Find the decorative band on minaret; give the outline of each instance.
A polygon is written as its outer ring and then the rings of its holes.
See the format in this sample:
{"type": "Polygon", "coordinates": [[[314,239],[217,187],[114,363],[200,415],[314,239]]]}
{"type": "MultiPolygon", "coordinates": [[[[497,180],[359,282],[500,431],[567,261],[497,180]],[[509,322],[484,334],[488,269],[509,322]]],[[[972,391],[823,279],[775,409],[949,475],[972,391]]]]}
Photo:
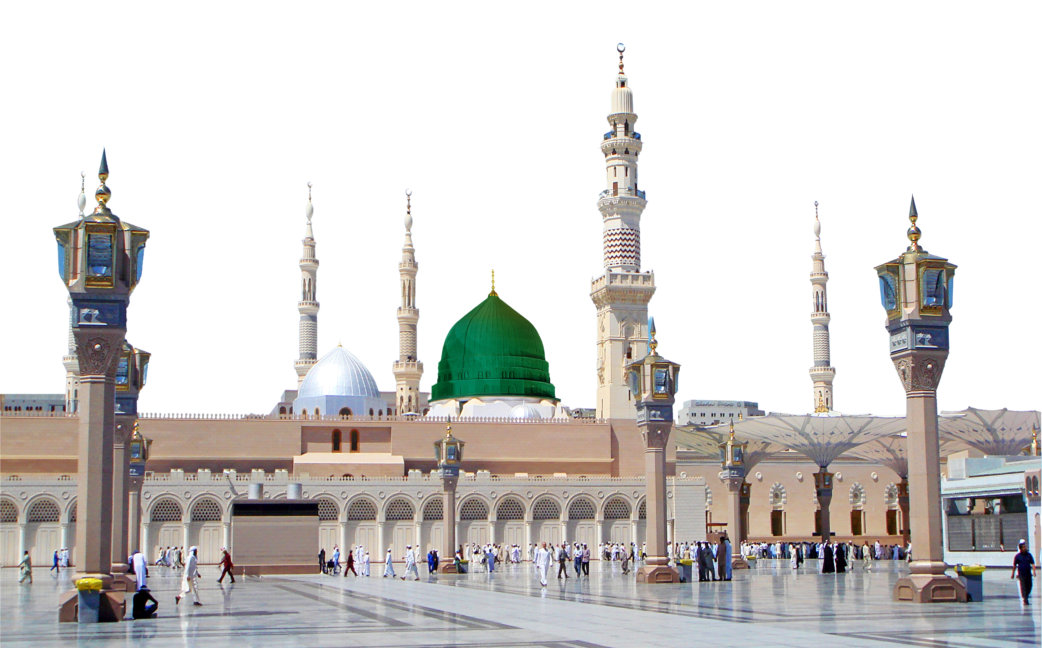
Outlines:
{"type": "Polygon", "coordinates": [[[640,219],[646,205],[645,193],[638,187],[638,158],[642,148],[641,136],[634,128],[637,117],[633,110],[633,95],[624,72],[624,44],[618,43],[619,69],[611,99],[611,112],[607,118],[611,129],[602,136],[601,148],[606,164],[606,188],[599,194],[598,207],[602,217],[603,273],[592,281],[591,297],[597,309],[598,382],[596,408],[598,418],[635,418],[634,402],[626,383],[625,365],[645,356],[647,349],[647,318],[648,304],[655,290],[653,272],[641,272],[640,219]]]}
{"type": "Polygon", "coordinates": [[[411,234],[413,219],[411,215],[411,190],[406,190],[407,206],[405,220],[405,239],[402,251],[402,258],[399,264],[401,304],[397,311],[397,316],[399,327],[399,359],[392,365],[396,383],[396,406],[398,414],[414,413],[419,415],[421,406],[419,387],[424,365],[418,361],[417,348],[417,334],[419,311],[416,305],[416,278],[418,269],[411,234]]]}
{"type": "Polygon", "coordinates": [[[317,300],[317,272],[319,264],[315,251],[316,245],[312,225],[313,210],[311,191],[312,184],[308,182],[308,202],[306,208],[306,234],[303,240],[303,253],[299,264],[301,271],[301,300],[297,303],[300,316],[299,329],[299,356],[295,364],[295,370],[298,376],[298,388],[310,369],[317,361],[317,336],[319,304],[317,300]]]}
{"type": "Polygon", "coordinates": [[[833,396],[833,383],[835,371],[830,362],[830,338],[829,329],[830,315],[828,311],[827,294],[828,274],[825,269],[820,237],[821,227],[818,212],[818,202],[815,200],[815,249],[812,255],[812,270],[810,274],[810,281],[812,285],[812,308],[811,321],[813,325],[813,365],[809,372],[813,382],[813,403],[814,411],[820,413],[835,410],[833,396]]]}

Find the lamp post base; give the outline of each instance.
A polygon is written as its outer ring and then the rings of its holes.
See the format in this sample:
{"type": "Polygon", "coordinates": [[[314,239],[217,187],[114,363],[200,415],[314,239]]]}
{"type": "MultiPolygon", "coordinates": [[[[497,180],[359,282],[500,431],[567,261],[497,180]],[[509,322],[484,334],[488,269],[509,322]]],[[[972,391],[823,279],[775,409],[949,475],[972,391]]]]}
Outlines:
{"type": "Polygon", "coordinates": [[[456,574],[458,573],[455,565],[453,561],[444,561],[439,564],[439,566],[436,573],[451,574],[456,574]]]}
{"type": "Polygon", "coordinates": [[[943,602],[967,602],[967,593],[965,587],[959,580],[945,575],[931,574],[913,574],[897,580],[893,592],[893,600],[920,603],[943,602]]]}
{"type": "Polygon", "coordinates": [[[680,583],[680,576],[678,571],[671,567],[663,565],[645,565],[636,571],[636,581],[639,583],[653,584],[676,583],[680,583]]]}
{"type": "Polygon", "coordinates": [[[750,567],[749,563],[739,554],[734,554],[732,557],[732,570],[738,570],[749,569],[750,567]]]}

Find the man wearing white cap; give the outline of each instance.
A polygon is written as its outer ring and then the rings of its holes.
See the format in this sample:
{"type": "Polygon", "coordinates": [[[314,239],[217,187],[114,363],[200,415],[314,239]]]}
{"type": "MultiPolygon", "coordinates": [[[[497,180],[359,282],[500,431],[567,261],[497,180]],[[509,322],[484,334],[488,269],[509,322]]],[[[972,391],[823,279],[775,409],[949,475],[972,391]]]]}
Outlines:
{"type": "Polygon", "coordinates": [[[416,560],[416,555],[411,545],[407,545],[407,550],[405,556],[406,570],[404,575],[402,576],[402,580],[405,580],[411,574],[415,575],[415,580],[420,580],[416,560]]]}
{"type": "Polygon", "coordinates": [[[1038,568],[1032,555],[1028,550],[1026,540],[1020,539],[1018,546],[1018,552],[1014,558],[1011,579],[1015,578],[1019,578],[1020,582],[1020,591],[1023,604],[1029,604],[1032,587],[1032,581],[1034,573],[1038,568]]]}
{"type": "Polygon", "coordinates": [[[541,586],[546,588],[547,584],[546,576],[551,563],[551,553],[547,548],[544,541],[540,547],[535,550],[533,561],[535,565],[541,586]]]}
{"type": "Polygon", "coordinates": [[[193,546],[189,549],[188,560],[184,571],[180,593],[175,598],[175,605],[179,604],[180,600],[190,592],[192,593],[194,600],[193,605],[198,606],[202,605],[199,599],[197,588],[198,568],[197,547],[193,546]]]}
{"type": "Polygon", "coordinates": [[[396,575],[393,566],[392,548],[388,548],[386,553],[385,560],[385,570],[382,577],[389,577],[394,578],[396,575]]]}
{"type": "Polygon", "coordinates": [[[362,555],[360,560],[361,566],[361,575],[366,577],[370,577],[370,556],[368,551],[365,551],[362,555]]]}

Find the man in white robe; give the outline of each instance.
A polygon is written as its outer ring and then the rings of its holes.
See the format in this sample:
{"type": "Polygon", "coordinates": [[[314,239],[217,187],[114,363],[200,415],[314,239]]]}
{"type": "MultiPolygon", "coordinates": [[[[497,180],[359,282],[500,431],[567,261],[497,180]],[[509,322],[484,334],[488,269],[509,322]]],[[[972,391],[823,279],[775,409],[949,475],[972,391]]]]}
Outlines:
{"type": "Polygon", "coordinates": [[[411,545],[408,545],[405,557],[405,572],[401,579],[406,580],[411,573],[415,576],[415,580],[420,580],[416,560],[416,555],[411,545]]]}
{"type": "Polygon", "coordinates": [[[137,580],[136,589],[141,590],[146,588],[147,568],[147,561],[144,555],[139,550],[132,555],[131,562],[137,580]]]}
{"type": "Polygon", "coordinates": [[[385,570],[382,577],[389,577],[394,578],[396,575],[393,566],[392,548],[388,548],[386,553],[385,560],[385,570]]]}
{"type": "Polygon", "coordinates": [[[533,562],[535,563],[537,573],[542,587],[547,587],[547,572],[550,566],[551,560],[551,556],[550,552],[547,548],[544,541],[540,547],[535,550],[533,562]]]}
{"type": "Polygon", "coordinates": [[[182,579],[182,583],[180,592],[175,598],[175,605],[179,604],[180,600],[190,592],[192,593],[194,600],[193,605],[198,606],[202,605],[199,599],[197,587],[198,571],[198,566],[197,547],[194,546],[189,549],[187,561],[182,579]]]}
{"type": "Polygon", "coordinates": [[[371,561],[369,553],[367,551],[362,555],[361,564],[362,575],[368,577],[370,576],[370,567],[371,561]]]}

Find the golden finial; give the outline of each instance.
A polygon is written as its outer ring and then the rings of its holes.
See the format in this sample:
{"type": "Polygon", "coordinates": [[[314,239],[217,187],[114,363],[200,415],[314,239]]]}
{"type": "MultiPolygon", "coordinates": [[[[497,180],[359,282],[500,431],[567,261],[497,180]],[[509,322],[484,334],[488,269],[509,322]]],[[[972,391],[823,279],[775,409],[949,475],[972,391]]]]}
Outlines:
{"type": "Polygon", "coordinates": [[[621,42],[617,44],[617,50],[619,54],[619,76],[624,75],[624,62],[623,57],[625,49],[625,45],[621,42]]]}
{"type": "MultiPolygon", "coordinates": [[[[733,419],[730,421],[729,432],[729,438],[732,442],[734,440],[735,436],[734,422],[733,419]]],[[[741,416],[740,413],[739,416],[741,416]]]]}
{"type": "Polygon", "coordinates": [[[1031,443],[1029,447],[1029,452],[1031,456],[1040,456],[1040,446],[1038,437],[1039,429],[1037,425],[1033,425],[1032,430],[1032,439],[1031,443]]]}
{"type": "Polygon", "coordinates": [[[94,211],[95,214],[107,212],[107,203],[111,196],[111,192],[105,183],[109,175],[107,163],[107,156],[104,148],[98,175],[101,184],[95,192],[95,196],[98,204],[94,211]]]}
{"type": "Polygon", "coordinates": [[[448,438],[452,436],[452,427],[451,425],[447,425],[446,430],[446,438],[448,438]]]}
{"type": "Polygon", "coordinates": [[[824,413],[828,411],[828,409],[825,405],[822,394],[819,392],[818,397],[817,405],[815,409],[815,413],[824,413]]]}
{"type": "Polygon", "coordinates": [[[918,243],[921,237],[921,232],[916,223],[918,216],[913,194],[911,201],[909,215],[909,219],[913,225],[907,230],[907,235],[911,243],[907,251],[914,251],[918,252],[922,250],[918,243]]]}
{"type": "Polygon", "coordinates": [[[743,420],[743,415],[740,411],[738,415],[738,420],[741,421],[743,420]]]}
{"type": "Polygon", "coordinates": [[[649,318],[649,346],[651,350],[651,355],[657,355],[657,349],[658,343],[656,337],[656,330],[655,323],[653,318],[649,318]]]}
{"type": "Polygon", "coordinates": [[[491,290],[489,296],[499,296],[495,289],[495,272],[493,268],[491,271],[491,290]]]}

